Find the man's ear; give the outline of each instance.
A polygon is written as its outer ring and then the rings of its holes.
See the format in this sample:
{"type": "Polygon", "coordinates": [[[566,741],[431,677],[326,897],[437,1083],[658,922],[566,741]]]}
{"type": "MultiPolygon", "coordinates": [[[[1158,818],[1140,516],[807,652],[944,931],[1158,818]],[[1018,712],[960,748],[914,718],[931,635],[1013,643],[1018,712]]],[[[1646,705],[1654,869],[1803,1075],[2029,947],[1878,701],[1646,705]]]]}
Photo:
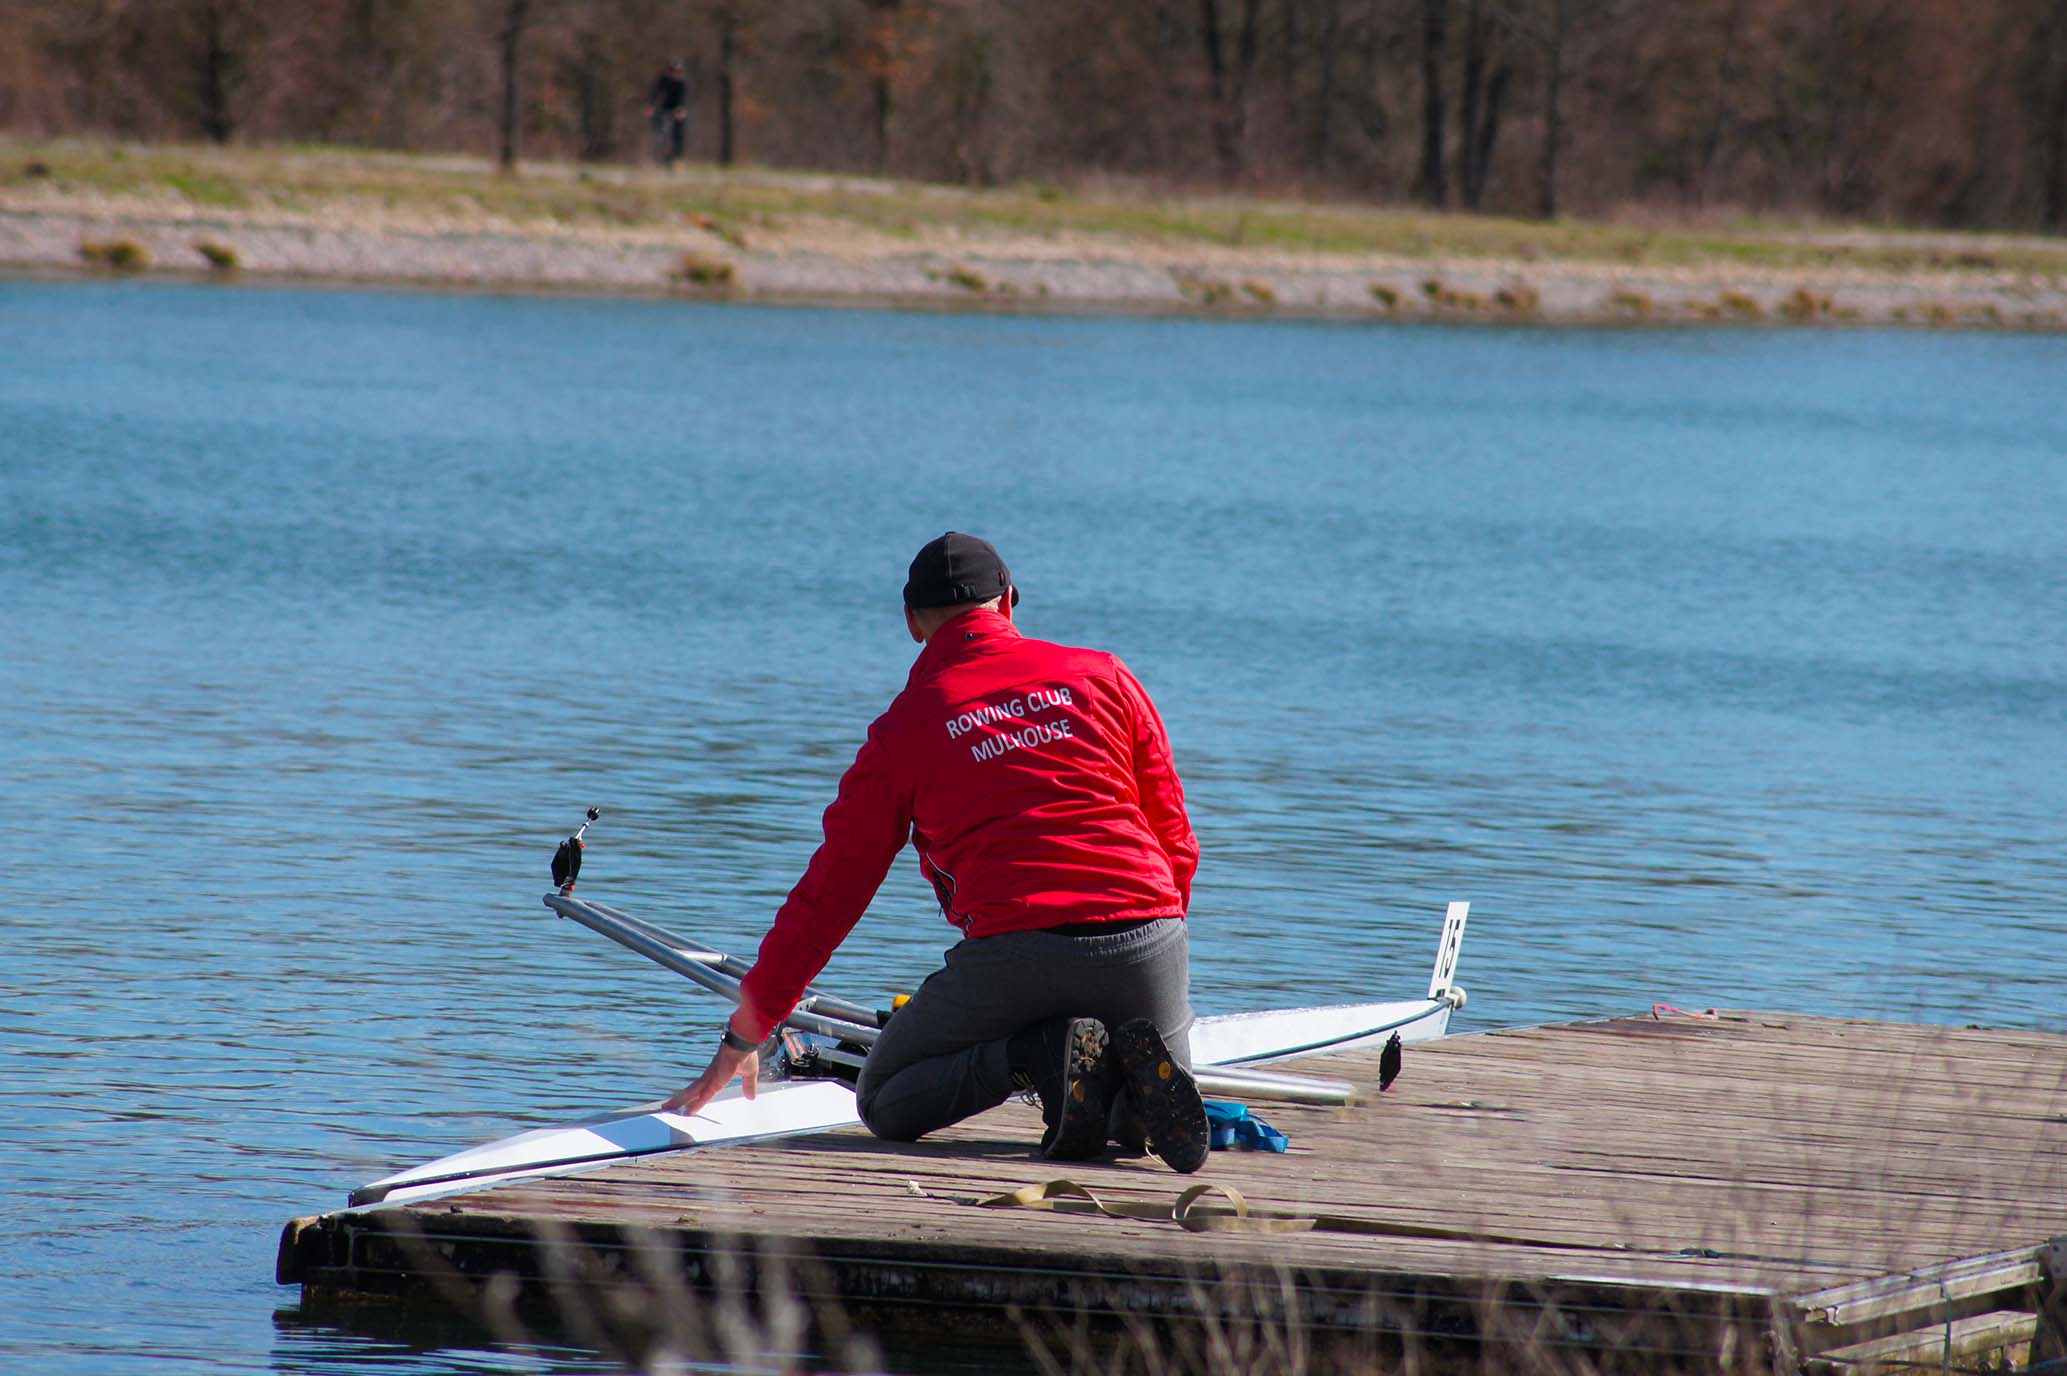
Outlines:
{"type": "Polygon", "coordinates": [[[922,644],[926,643],[926,637],[912,608],[908,606],[904,609],[905,622],[910,637],[916,643],[922,644]]]}
{"type": "Polygon", "coordinates": [[[1017,603],[1018,597],[1017,589],[1008,585],[1005,594],[999,602],[999,613],[1009,622],[1013,621],[1013,610],[1017,603]]]}

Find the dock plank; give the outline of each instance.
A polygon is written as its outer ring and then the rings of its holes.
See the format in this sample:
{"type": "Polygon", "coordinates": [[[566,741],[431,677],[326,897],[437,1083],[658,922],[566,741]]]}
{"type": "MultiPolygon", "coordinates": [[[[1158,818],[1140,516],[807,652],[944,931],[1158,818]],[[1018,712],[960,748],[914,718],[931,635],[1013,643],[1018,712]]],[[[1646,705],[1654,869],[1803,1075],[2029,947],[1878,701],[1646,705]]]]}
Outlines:
{"type": "MultiPolygon", "coordinates": [[[[1177,1177],[1153,1161],[1041,1162],[1029,1154],[1041,1128],[1034,1108],[1010,1103],[914,1145],[880,1143],[858,1128],[778,1142],[656,1156],[576,1175],[523,1181],[431,1203],[317,1220],[335,1232],[301,1278],[312,1289],[407,1291],[406,1260],[352,1261],[355,1235],[410,1228],[511,1264],[528,1237],[665,1238],[689,1255],[754,1244],[835,1260],[841,1297],[894,1306],[879,1290],[1058,1306],[1147,1306],[1148,1277],[1164,1277],[1168,1308],[1180,1277],[1297,1276],[1304,1307],[1352,1329],[1391,1303],[1386,1323],[1499,1286],[1559,1313],[1638,1320],[1699,1315],[1714,1333],[1741,1330],[1746,1312],[1769,1316],[1755,1338],[1771,1365],[1786,1366],[1819,1338],[1785,1308],[1786,1299],[2067,1235],[2067,1036],[1728,1011],[1716,1018],[1646,1017],[1465,1035],[1409,1048],[1403,1078],[1381,1094],[1374,1052],[1311,1059],[1295,1068],[1356,1082],[1361,1101],[1346,1108],[1265,1104],[1253,1108],[1292,1139],[1287,1154],[1216,1152],[1198,1177],[1177,1177]],[[969,1201],[1063,1176],[1116,1203],[1164,1203],[1198,1180],[1233,1187],[1258,1211],[1334,1221],[1313,1232],[1191,1233],[1170,1222],[978,1207],[969,1201]]],[[[1869,1351],[1876,1334],[1854,1326],[1819,1340],[1869,1351]]]]}

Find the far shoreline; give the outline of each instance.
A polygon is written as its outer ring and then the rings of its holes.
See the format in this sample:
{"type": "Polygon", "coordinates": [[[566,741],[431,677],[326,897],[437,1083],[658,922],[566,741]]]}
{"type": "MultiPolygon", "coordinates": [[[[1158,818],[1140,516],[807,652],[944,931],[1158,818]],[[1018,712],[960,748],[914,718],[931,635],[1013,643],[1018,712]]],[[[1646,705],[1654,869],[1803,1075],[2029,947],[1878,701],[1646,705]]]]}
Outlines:
{"type": "Polygon", "coordinates": [[[1570,222],[1547,225],[1265,201],[1066,197],[1048,190],[979,192],[793,173],[537,166],[512,179],[463,160],[331,150],[235,150],[0,142],[0,276],[17,279],[115,278],[996,314],[1556,326],[1874,327],[2067,332],[2067,241],[1859,231],[1644,229],[1570,222]]]}

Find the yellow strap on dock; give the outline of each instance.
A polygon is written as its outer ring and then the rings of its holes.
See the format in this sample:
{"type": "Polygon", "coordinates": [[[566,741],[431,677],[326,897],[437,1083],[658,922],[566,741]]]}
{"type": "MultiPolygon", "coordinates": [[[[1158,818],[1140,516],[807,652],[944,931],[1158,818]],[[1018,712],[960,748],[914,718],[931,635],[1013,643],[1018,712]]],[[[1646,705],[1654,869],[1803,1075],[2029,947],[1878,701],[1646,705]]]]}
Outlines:
{"type": "Polygon", "coordinates": [[[980,1207],[1041,1209],[1058,1212],[1096,1214],[1112,1218],[1172,1222],[1192,1232],[1223,1231],[1282,1233],[1310,1231],[1321,1225],[1321,1217],[1253,1214],[1246,1199],[1232,1186],[1206,1182],[1188,1187],[1171,1203],[1136,1201],[1108,1204],[1078,1182],[1063,1178],[1032,1184],[985,1199],[968,1201],[980,1207]],[[1210,1194],[1223,1195],[1232,1207],[1201,1207],[1198,1201],[1210,1194]]]}

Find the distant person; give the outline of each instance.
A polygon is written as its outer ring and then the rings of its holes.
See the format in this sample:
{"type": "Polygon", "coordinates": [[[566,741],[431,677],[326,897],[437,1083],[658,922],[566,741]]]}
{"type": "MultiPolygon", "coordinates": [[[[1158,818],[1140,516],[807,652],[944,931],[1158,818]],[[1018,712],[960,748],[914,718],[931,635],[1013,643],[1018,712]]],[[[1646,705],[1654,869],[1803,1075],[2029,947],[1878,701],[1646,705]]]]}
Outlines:
{"type": "Polygon", "coordinates": [[[683,160],[685,134],[688,115],[689,86],[684,59],[674,58],[656,76],[649,93],[647,116],[653,127],[655,157],[671,168],[683,160]]]}
{"type": "Polygon", "coordinates": [[[1019,594],[995,548],[974,536],[949,531],[917,553],[903,590],[904,623],[921,650],[902,691],[871,727],[823,819],[824,840],[773,921],[716,1053],[700,1078],[667,1101],[670,1108],[694,1114],[737,1076],[753,1094],[759,1049],[856,924],[907,842],[960,942],[884,1028],[862,1067],[855,1093],[861,1119],[879,1137],[906,1142],[1001,1103],[1017,1089],[1037,1094],[1046,1124],[1039,1154],[1064,1161],[1096,1158],[1115,1140],[1127,1151],[1151,1150],[1179,1172],[1196,1171],[1208,1154],[1207,1117],[1189,1066],[1188,900],[1199,853],[1163,725],[1144,688],[1114,655],[1024,638],[1012,621],[1019,594]]]}

